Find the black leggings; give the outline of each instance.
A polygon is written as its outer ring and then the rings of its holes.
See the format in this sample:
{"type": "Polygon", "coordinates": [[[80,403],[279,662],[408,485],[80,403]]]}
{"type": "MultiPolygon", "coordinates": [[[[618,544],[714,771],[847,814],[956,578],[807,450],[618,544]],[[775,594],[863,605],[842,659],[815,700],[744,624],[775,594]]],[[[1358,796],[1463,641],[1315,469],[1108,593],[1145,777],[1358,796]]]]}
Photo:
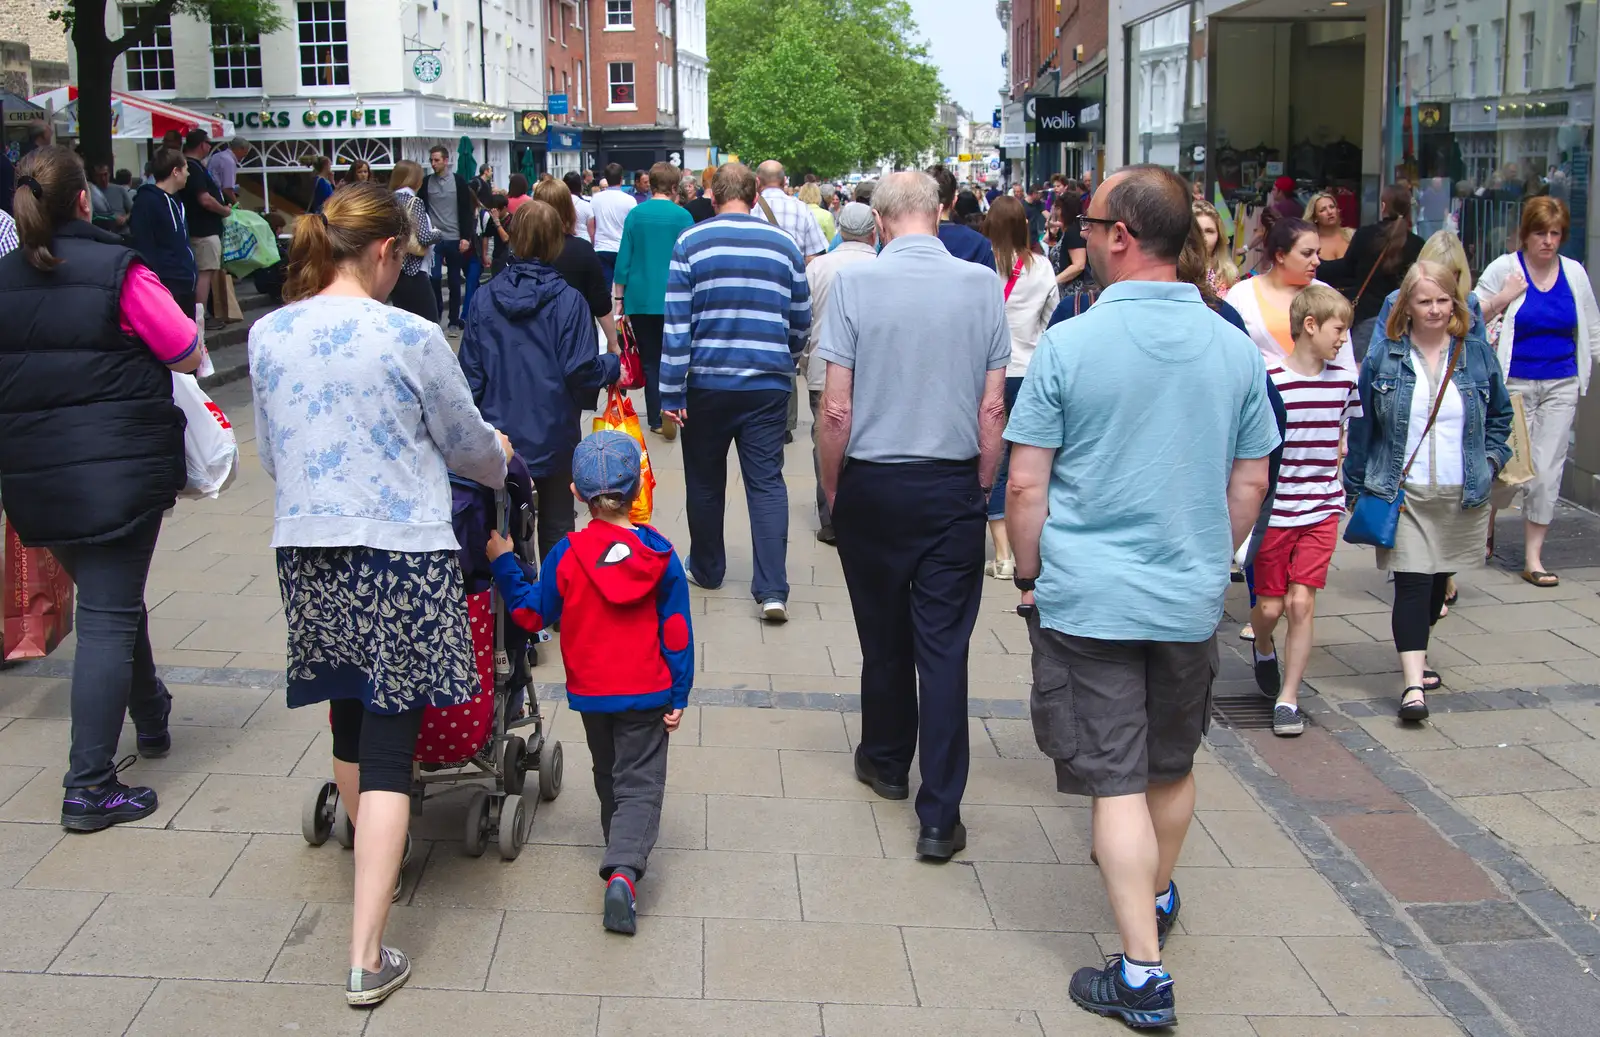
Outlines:
{"type": "Polygon", "coordinates": [[[390,305],[414,314],[437,324],[439,317],[439,309],[431,282],[426,273],[419,271],[413,274],[403,274],[398,278],[389,298],[390,305]]]}
{"type": "Polygon", "coordinates": [[[330,720],[333,738],[333,756],[338,761],[358,764],[360,768],[360,792],[379,791],[409,794],[411,790],[414,757],[424,711],[422,707],[395,714],[370,713],[359,699],[337,699],[330,702],[330,720]]]}
{"type": "Polygon", "coordinates": [[[1394,577],[1394,598],[1392,614],[1392,633],[1397,652],[1424,651],[1428,648],[1430,629],[1437,621],[1445,603],[1447,583],[1453,573],[1421,573],[1395,572],[1394,577]]]}

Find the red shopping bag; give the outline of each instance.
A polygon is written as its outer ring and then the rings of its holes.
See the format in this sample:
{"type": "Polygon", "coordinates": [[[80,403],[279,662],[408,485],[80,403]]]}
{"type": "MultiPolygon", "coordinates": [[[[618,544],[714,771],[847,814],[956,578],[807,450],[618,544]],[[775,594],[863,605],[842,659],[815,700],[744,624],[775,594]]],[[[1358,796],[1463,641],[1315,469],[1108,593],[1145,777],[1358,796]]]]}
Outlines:
{"type": "Polygon", "coordinates": [[[10,526],[6,528],[3,621],[4,660],[13,661],[44,657],[72,632],[74,614],[74,584],[67,572],[47,549],[25,547],[10,526]]]}
{"type": "Polygon", "coordinates": [[[637,344],[637,340],[630,323],[624,322],[618,327],[620,368],[619,387],[624,390],[635,390],[645,387],[645,382],[641,355],[637,344]]]}

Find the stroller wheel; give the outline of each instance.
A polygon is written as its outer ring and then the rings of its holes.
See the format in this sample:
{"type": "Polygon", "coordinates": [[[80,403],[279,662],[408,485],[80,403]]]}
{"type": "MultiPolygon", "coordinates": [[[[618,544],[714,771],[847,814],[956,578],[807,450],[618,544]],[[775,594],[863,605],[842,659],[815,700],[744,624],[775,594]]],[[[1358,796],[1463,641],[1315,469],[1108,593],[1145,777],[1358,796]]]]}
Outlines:
{"type": "Polygon", "coordinates": [[[339,796],[336,783],[327,780],[305,802],[302,813],[302,834],[307,843],[313,846],[321,846],[333,831],[339,796]]]}
{"type": "Polygon", "coordinates": [[[527,764],[526,743],[522,736],[512,735],[506,741],[501,751],[500,764],[502,786],[508,794],[519,795],[523,792],[527,764]]]}
{"type": "Polygon", "coordinates": [[[503,859],[509,861],[517,858],[523,845],[527,811],[526,803],[521,795],[514,794],[505,796],[500,808],[498,830],[498,850],[503,859]]]}
{"type": "Polygon", "coordinates": [[[487,847],[488,837],[489,801],[487,792],[482,788],[474,788],[469,795],[466,807],[464,849],[467,855],[475,857],[481,856],[487,847]]]}
{"type": "Polygon", "coordinates": [[[561,742],[546,737],[539,753],[539,776],[540,796],[543,801],[551,801],[558,797],[561,788],[564,762],[561,742]]]}
{"type": "Polygon", "coordinates": [[[354,850],[354,830],[349,818],[344,801],[336,796],[336,803],[333,818],[333,826],[332,833],[337,842],[344,848],[354,850]]]}

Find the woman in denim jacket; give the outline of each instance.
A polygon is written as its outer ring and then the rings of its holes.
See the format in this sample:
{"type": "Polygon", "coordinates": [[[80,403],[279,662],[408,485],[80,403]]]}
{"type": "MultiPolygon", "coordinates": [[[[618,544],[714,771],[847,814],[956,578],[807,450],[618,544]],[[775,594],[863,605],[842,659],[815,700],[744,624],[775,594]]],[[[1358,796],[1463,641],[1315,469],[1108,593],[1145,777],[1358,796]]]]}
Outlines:
{"type": "Polygon", "coordinates": [[[1378,549],[1378,567],[1394,574],[1393,634],[1405,683],[1398,716],[1408,721],[1427,718],[1426,689],[1440,684],[1437,674],[1425,668],[1429,631],[1440,615],[1449,578],[1457,570],[1480,564],[1490,516],[1489,499],[1496,475],[1512,454],[1508,442],[1512,411],[1500,366],[1482,333],[1476,331],[1457,290],[1455,273],[1438,264],[1420,260],[1406,276],[1380,340],[1376,335],[1361,369],[1359,388],[1365,420],[1352,428],[1342,475],[1347,493],[1367,493],[1393,502],[1404,478],[1405,503],[1392,549],[1378,549]],[[1454,350],[1459,353],[1434,424],[1427,425],[1454,350]]]}

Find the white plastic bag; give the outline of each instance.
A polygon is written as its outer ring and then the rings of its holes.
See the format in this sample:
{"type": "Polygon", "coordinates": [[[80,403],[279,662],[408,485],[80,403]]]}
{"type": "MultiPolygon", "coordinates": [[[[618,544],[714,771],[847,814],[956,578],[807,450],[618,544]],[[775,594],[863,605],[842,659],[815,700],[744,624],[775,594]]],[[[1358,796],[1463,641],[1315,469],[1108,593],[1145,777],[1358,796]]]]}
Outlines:
{"type": "Polygon", "coordinates": [[[187,425],[184,437],[187,475],[187,484],[180,495],[188,498],[215,497],[232,481],[237,469],[238,448],[234,432],[226,416],[200,387],[194,376],[173,372],[174,401],[186,415],[187,425]]]}

